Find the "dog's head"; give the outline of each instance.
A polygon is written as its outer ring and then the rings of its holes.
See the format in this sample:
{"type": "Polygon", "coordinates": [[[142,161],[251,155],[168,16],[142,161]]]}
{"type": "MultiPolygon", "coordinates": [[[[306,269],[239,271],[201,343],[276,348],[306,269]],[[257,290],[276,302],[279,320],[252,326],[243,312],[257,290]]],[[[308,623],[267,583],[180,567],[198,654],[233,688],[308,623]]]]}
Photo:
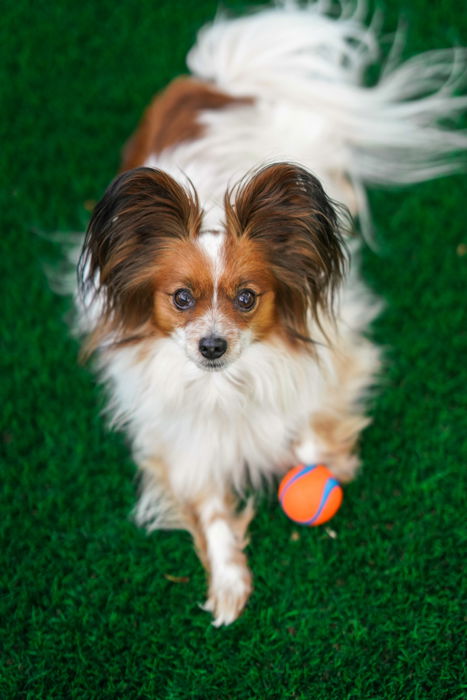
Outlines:
{"type": "Polygon", "coordinates": [[[100,318],[85,350],[92,353],[106,337],[118,344],[137,342],[142,338],[168,336],[182,348],[189,359],[205,370],[221,370],[238,358],[251,343],[279,336],[292,346],[310,347],[310,326],[332,312],[333,294],[342,275],[345,262],[344,246],[339,231],[338,214],[315,177],[296,164],[278,163],[263,168],[226,193],[223,218],[213,228],[203,229],[203,211],[193,188],[190,192],[164,172],[149,168],[136,168],[117,177],[96,207],[88,228],[79,268],[82,297],[94,304],[98,298],[100,318]]]}

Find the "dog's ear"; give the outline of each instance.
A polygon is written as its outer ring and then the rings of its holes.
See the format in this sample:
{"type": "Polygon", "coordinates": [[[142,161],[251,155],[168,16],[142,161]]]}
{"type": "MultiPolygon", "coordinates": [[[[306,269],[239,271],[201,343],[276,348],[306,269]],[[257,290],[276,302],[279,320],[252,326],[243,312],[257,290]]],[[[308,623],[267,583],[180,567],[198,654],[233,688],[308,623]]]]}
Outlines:
{"type": "Polygon", "coordinates": [[[171,177],[162,171],[144,167],[128,171],[119,176],[111,183],[100,202],[96,206],[89,224],[78,269],[80,291],[85,306],[99,296],[98,306],[101,313],[100,324],[125,328],[125,332],[143,325],[152,311],[154,281],[159,254],[175,239],[191,238],[199,232],[201,214],[195,194],[188,192],[171,177]]]}
{"type": "Polygon", "coordinates": [[[332,315],[332,302],[334,293],[343,274],[346,260],[345,246],[340,231],[344,214],[327,196],[318,180],[304,168],[294,164],[278,163],[263,168],[228,194],[226,198],[227,219],[229,230],[236,236],[247,236],[261,246],[270,263],[277,285],[277,303],[281,322],[291,337],[302,340],[308,339],[309,330],[307,316],[310,310],[319,324],[321,311],[332,315]]]}

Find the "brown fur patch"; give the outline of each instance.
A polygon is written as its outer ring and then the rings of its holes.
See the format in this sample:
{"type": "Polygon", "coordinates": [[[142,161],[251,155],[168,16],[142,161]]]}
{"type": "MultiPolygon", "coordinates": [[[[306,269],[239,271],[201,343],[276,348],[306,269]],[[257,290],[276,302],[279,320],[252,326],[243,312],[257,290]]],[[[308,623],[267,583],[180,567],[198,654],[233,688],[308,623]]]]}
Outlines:
{"type": "Polygon", "coordinates": [[[239,98],[230,96],[216,89],[210,85],[189,77],[181,77],[174,80],[165,90],[155,97],[145,112],[137,129],[124,148],[121,169],[123,171],[143,165],[151,154],[157,154],[177,143],[194,140],[202,134],[203,128],[198,119],[200,112],[206,110],[217,110],[234,105],[244,105],[252,102],[251,98],[239,98]]]}
{"type": "Polygon", "coordinates": [[[189,504],[184,506],[184,512],[186,521],[186,525],[192,536],[196,552],[208,576],[210,572],[210,565],[204,528],[202,527],[199,516],[198,509],[194,504],[189,504]]]}
{"type": "Polygon", "coordinates": [[[224,316],[228,318],[239,328],[249,327],[252,331],[256,340],[263,338],[275,327],[277,320],[275,302],[276,284],[263,250],[253,241],[245,237],[239,238],[229,235],[226,240],[222,274],[219,281],[219,305],[224,316]],[[251,289],[257,296],[256,304],[251,311],[241,311],[235,306],[234,301],[237,294],[241,289],[251,289]]]}
{"type": "Polygon", "coordinates": [[[154,303],[154,319],[157,326],[163,333],[167,334],[171,332],[177,327],[185,324],[206,313],[211,304],[213,293],[213,282],[208,260],[202,249],[192,240],[172,242],[160,255],[154,277],[155,290],[154,303]],[[173,302],[173,295],[175,291],[182,288],[186,288],[190,290],[196,300],[195,306],[191,309],[181,311],[176,308],[173,302]]]}

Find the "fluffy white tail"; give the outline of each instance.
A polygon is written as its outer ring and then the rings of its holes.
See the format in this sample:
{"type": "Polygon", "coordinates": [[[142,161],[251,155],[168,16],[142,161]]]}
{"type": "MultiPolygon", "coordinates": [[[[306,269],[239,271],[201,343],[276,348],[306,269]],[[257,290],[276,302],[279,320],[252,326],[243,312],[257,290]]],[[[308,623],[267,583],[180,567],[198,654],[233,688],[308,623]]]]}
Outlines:
{"type": "Polygon", "coordinates": [[[369,27],[365,25],[359,4],[344,2],[338,17],[328,16],[329,3],[319,1],[302,5],[289,0],[259,13],[235,19],[220,17],[201,30],[196,44],[188,55],[188,65],[193,74],[216,83],[219,87],[235,95],[253,95],[277,103],[294,104],[322,117],[330,127],[329,131],[346,152],[344,168],[363,198],[362,184],[400,184],[425,180],[461,169],[465,163],[463,156],[467,147],[467,134],[446,123],[467,107],[467,96],[455,96],[465,78],[467,50],[461,49],[428,52],[402,63],[396,60],[397,37],[374,85],[365,86],[367,69],[381,60],[380,40],[375,20],[369,27]]]}

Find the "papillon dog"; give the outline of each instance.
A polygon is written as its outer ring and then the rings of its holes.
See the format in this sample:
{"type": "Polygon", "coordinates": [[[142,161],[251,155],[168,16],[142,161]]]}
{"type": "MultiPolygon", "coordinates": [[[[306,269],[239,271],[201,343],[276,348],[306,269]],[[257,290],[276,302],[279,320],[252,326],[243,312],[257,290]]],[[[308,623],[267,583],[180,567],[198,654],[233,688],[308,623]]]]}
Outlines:
{"type": "Polygon", "coordinates": [[[190,531],[209,579],[206,607],[217,626],[233,622],[244,608],[253,586],[244,551],[255,490],[279,477],[296,464],[325,463],[340,482],[354,478],[359,465],[356,447],[361,430],[369,423],[364,404],[380,368],[380,351],[365,335],[381,305],[358,278],[358,243],[350,228],[354,216],[365,233],[370,230],[365,186],[415,182],[454,171],[460,162],[451,156],[467,147],[466,136],[444,125],[444,120],[466,106],[466,99],[454,95],[461,77],[455,52],[438,50],[400,64],[391,52],[372,86],[365,85],[366,69],[377,64],[380,53],[376,31],[363,23],[358,6],[344,4],[338,14],[329,14],[326,2],[285,2],[239,18],[220,17],[202,30],[187,60],[191,75],[177,79],[155,97],[123,151],[121,170],[96,206],[85,237],[78,268],[77,330],[83,338],[83,357],[94,356],[99,378],[107,386],[111,424],[126,430],[142,479],[135,520],[148,528],[184,528],[190,531]]]}

